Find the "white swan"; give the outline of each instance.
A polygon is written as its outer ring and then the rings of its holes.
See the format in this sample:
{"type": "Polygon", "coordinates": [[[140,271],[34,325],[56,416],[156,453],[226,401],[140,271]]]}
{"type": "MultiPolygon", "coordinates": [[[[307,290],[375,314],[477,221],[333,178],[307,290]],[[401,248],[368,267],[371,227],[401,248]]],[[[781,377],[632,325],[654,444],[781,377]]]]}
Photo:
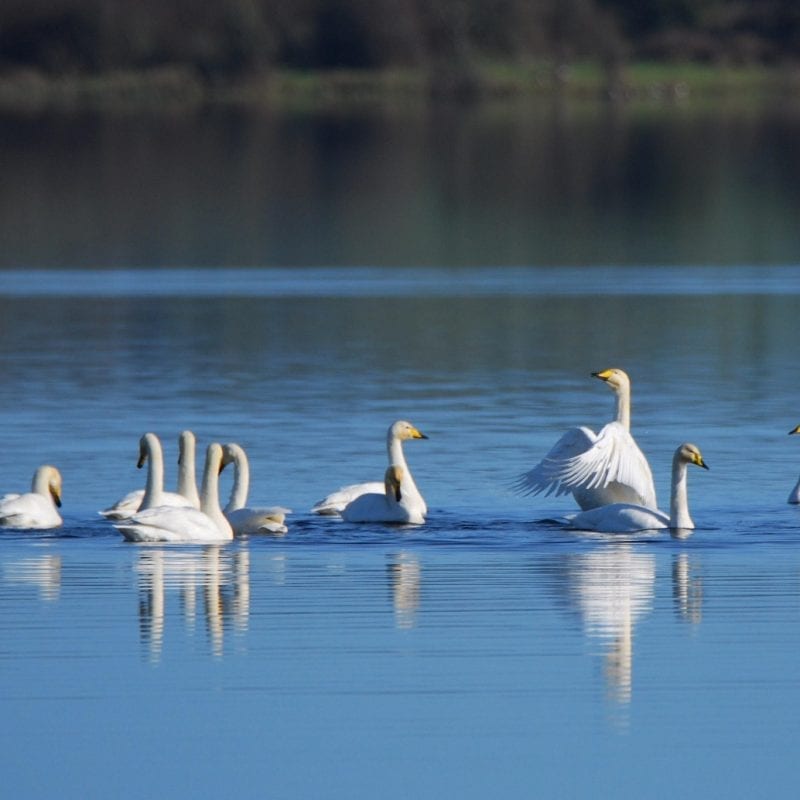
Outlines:
{"type": "MultiPolygon", "coordinates": [[[[796,484],[790,493],[787,502],[791,504],[800,504],[800,480],[799,478],[796,484]]],[[[800,424],[797,427],[789,431],[789,435],[796,434],[800,434],[800,424]]]]}
{"type": "MultiPolygon", "coordinates": [[[[192,431],[181,431],[179,438],[178,482],[177,493],[163,491],[160,504],[167,505],[200,507],[200,500],[196,483],[195,463],[196,439],[192,431]]],[[[128,518],[141,508],[145,493],[144,488],[130,492],[111,506],[98,512],[105,518],[115,520],[128,518]]],[[[160,442],[155,458],[160,458],[160,468],[163,477],[163,458],[160,442]]],[[[147,451],[140,451],[140,469],[148,457],[147,451]]]]}
{"type": "Polygon", "coordinates": [[[622,369],[608,369],[591,375],[602,380],[611,387],[616,396],[616,419],[603,427],[598,434],[583,426],[569,429],[534,468],[520,476],[513,488],[524,494],[553,494],[557,496],[571,492],[581,508],[585,510],[617,502],[633,503],[657,509],[655,489],[649,464],[630,433],[630,379],[622,369]]]}
{"type": "Polygon", "coordinates": [[[141,447],[148,450],[150,463],[147,486],[141,509],[128,519],[114,522],[115,526],[128,541],[147,542],[217,543],[231,540],[233,536],[232,528],[220,510],[219,502],[218,477],[222,467],[222,446],[215,442],[208,446],[203,476],[201,503],[200,509],[188,506],[172,506],[159,504],[164,491],[159,484],[159,472],[154,467],[153,451],[160,446],[156,435],[149,433],[142,437],[141,447]]]}
{"type": "Polygon", "coordinates": [[[58,469],[50,465],[43,465],[38,468],[33,476],[31,492],[19,494],[8,494],[0,498],[0,527],[19,529],[48,529],[60,526],[63,521],[57,509],[61,504],[62,477],[58,469]]]}
{"type": "MultiPolygon", "coordinates": [[[[429,438],[408,421],[398,420],[390,426],[387,433],[387,448],[389,464],[403,468],[403,495],[419,509],[424,517],[427,513],[427,507],[414,481],[405,459],[402,445],[403,441],[414,439],[425,439],[429,438]]],[[[311,512],[322,515],[339,515],[346,506],[362,494],[379,494],[385,491],[384,483],[375,481],[345,486],[323,498],[312,507],[311,512]]]]}
{"type": "Polygon", "coordinates": [[[245,507],[249,490],[249,462],[245,450],[239,445],[232,442],[223,446],[223,465],[234,463],[234,481],[229,502],[223,510],[236,535],[243,535],[263,533],[286,533],[288,529],[285,524],[285,517],[291,510],[280,506],[270,507],[245,507]]]}
{"type": "Polygon", "coordinates": [[[398,465],[391,465],[386,469],[383,490],[382,492],[361,494],[344,508],[342,512],[343,519],[350,522],[375,522],[421,524],[425,522],[424,511],[419,502],[418,498],[406,496],[403,490],[404,468],[398,465]]]}
{"type": "Polygon", "coordinates": [[[669,516],[660,511],[633,504],[617,503],[581,512],[570,518],[569,527],[580,530],[614,533],[623,533],[665,528],[691,530],[695,527],[688,510],[687,475],[687,465],[692,464],[709,470],[698,447],[690,443],[684,443],[676,449],[672,462],[670,508],[669,516]]]}

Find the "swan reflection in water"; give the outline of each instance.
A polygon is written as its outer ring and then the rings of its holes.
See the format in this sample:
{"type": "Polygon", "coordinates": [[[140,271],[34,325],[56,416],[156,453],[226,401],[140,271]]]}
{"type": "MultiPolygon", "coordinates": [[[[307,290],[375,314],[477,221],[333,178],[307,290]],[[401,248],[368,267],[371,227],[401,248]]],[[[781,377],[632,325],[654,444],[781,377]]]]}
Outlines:
{"type": "Polygon", "coordinates": [[[421,568],[420,562],[414,554],[407,552],[401,552],[393,556],[388,568],[395,618],[396,627],[402,629],[412,629],[416,623],[416,613],[420,602],[421,568]]]}
{"type": "Polygon", "coordinates": [[[61,556],[52,554],[30,557],[4,564],[3,578],[5,583],[34,586],[38,589],[40,598],[48,602],[57,601],[60,597],[62,578],[62,561],[61,556]]]}
{"type": "Polygon", "coordinates": [[[633,635],[636,622],[651,611],[655,579],[655,558],[652,554],[636,553],[630,545],[620,545],[577,556],[570,562],[573,595],[577,600],[587,634],[601,639],[608,643],[605,668],[607,684],[613,698],[621,703],[630,703],[632,692],[633,653],[633,635]]]}
{"type": "Polygon", "coordinates": [[[651,611],[654,589],[656,564],[654,555],[638,552],[629,544],[610,544],[589,552],[568,555],[559,560],[550,574],[557,581],[556,592],[565,598],[569,609],[577,612],[588,637],[601,640],[605,647],[605,679],[611,698],[621,704],[629,704],[632,696],[633,651],[633,638],[635,623],[651,611]]]}
{"type": "Polygon", "coordinates": [[[177,591],[181,599],[185,628],[190,634],[194,633],[200,603],[207,630],[212,654],[220,658],[224,653],[224,638],[226,626],[232,626],[237,633],[245,632],[248,626],[250,603],[250,553],[244,548],[234,551],[218,546],[210,546],[199,550],[191,551],[159,547],[142,549],[135,567],[138,575],[140,632],[151,662],[159,663],[163,649],[166,621],[166,598],[171,591],[177,591]]]}
{"type": "Polygon", "coordinates": [[[699,624],[702,620],[703,586],[702,578],[688,553],[679,553],[674,559],[672,566],[672,583],[673,595],[676,611],[680,619],[695,625],[699,624]]]}
{"type": "MultiPolygon", "coordinates": [[[[617,704],[628,705],[633,696],[634,626],[652,610],[656,572],[656,558],[652,553],[638,552],[632,543],[610,543],[591,552],[568,555],[558,561],[550,573],[557,581],[556,592],[567,599],[568,608],[578,612],[587,637],[604,642],[604,674],[609,695],[617,704]]],[[[671,574],[672,592],[678,617],[693,624],[699,624],[702,617],[702,582],[689,554],[684,552],[673,557],[671,574]]]]}

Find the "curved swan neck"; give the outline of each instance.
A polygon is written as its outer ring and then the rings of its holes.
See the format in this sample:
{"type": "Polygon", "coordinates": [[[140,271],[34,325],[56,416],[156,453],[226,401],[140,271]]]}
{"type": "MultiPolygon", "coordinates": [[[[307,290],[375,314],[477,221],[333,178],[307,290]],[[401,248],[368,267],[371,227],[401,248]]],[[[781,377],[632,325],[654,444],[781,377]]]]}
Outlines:
{"type": "Polygon", "coordinates": [[[688,506],[687,471],[687,463],[676,453],[673,459],[670,510],[670,528],[694,528],[693,522],[690,516],[688,506]]]}
{"type": "Polygon", "coordinates": [[[233,484],[229,501],[224,512],[228,512],[245,507],[249,490],[249,462],[244,449],[237,445],[228,445],[234,459],[234,477],[233,484]]]}
{"type": "Polygon", "coordinates": [[[200,510],[212,519],[222,530],[229,531],[232,538],[233,534],[230,525],[220,509],[219,498],[219,483],[218,478],[222,463],[223,454],[221,445],[212,442],[207,449],[203,475],[201,501],[200,510]]]}
{"type": "Polygon", "coordinates": [[[177,491],[198,509],[200,505],[200,499],[197,488],[195,463],[196,459],[196,441],[194,435],[189,431],[183,431],[179,440],[180,454],[177,491]]]}
{"type": "Polygon", "coordinates": [[[213,445],[209,445],[207,450],[202,482],[201,503],[200,508],[207,514],[215,509],[219,511],[219,487],[218,478],[221,459],[221,453],[217,452],[213,445]]]}
{"type": "Polygon", "coordinates": [[[156,435],[148,433],[141,439],[141,448],[146,455],[148,462],[148,473],[144,496],[139,509],[143,510],[161,505],[163,497],[163,454],[160,441],[156,435]]]}

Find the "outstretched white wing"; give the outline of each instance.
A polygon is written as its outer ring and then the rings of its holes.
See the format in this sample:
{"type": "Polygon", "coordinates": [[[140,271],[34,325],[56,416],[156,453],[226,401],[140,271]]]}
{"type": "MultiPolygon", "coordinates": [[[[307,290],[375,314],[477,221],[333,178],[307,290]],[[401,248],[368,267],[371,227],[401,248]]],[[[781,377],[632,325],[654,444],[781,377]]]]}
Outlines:
{"type": "Polygon", "coordinates": [[[526,495],[545,494],[558,496],[572,492],[574,487],[566,478],[564,466],[574,458],[578,458],[589,450],[597,439],[597,435],[589,428],[581,426],[568,429],[538,464],[532,469],[520,475],[512,487],[520,493],[526,495]]]}
{"type": "Polygon", "coordinates": [[[617,422],[610,422],[596,435],[588,428],[574,428],[567,431],[540,463],[518,480],[516,488],[526,494],[541,493],[559,495],[572,492],[581,507],[587,509],[617,502],[633,503],[656,509],[656,498],[652,474],[647,461],[633,438],[623,425],[617,422]]]}

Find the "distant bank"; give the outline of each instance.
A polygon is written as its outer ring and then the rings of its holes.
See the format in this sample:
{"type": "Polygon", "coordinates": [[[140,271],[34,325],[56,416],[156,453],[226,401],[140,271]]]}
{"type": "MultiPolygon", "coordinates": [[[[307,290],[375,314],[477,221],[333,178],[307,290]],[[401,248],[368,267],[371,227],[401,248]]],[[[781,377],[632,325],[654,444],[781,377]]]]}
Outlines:
{"type": "Polygon", "coordinates": [[[533,101],[555,97],[614,102],[683,103],[723,99],[750,104],[765,99],[800,97],[800,67],[756,65],[742,66],[716,66],[688,63],[641,62],[610,68],[589,61],[570,64],[539,63],[525,66],[496,63],[453,73],[415,69],[366,70],[362,69],[296,70],[277,69],[228,81],[209,80],[192,68],[183,66],[164,66],[133,70],[111,70],[99,73],[52,74],[34,69],[14,69],[0,72],[0,110],[6,113],[30,113],[53,110],[131,110],[178,111],[226,105],[307,109],[379,104],[427,104],[432,102],[533,101]]]}

